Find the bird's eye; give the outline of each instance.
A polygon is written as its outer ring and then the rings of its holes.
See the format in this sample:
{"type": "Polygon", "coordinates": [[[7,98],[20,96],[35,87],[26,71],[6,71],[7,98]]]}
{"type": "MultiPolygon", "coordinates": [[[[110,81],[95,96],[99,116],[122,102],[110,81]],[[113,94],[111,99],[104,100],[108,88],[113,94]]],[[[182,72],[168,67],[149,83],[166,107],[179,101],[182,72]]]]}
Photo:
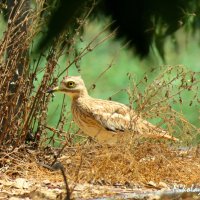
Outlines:
{"type": "Polygon", "coordinates": [[[67,87],[70,88],[74,88],[75,86],[75,82],[71,81],[67,82],[67,87]]]}

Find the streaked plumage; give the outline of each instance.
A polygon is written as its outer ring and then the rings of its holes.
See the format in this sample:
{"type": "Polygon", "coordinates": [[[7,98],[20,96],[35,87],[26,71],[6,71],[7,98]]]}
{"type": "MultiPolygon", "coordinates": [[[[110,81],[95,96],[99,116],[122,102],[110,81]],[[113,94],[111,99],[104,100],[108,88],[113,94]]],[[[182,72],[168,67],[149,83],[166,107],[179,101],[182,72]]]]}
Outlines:
{"type": "Polygon", "coordinates": [[[171,136],[165,131],[144,120],[132,109],[123,104],[116,102],[112,101],[93,98],[89,96],[87,90],[83,81],[80,76],[68,76],[63,79],[60,86],[53,89],[52,92],[57,91],[61,91],[72,97],[72,103],[71,108],[73,116],[74,121],[83,132],[97,140],[98,142],[112,145],[122,141],[129,142],[133,136],[140,136],[154,138],[163,138],[170,139],[176,141],[177,139],[171,136]]]}

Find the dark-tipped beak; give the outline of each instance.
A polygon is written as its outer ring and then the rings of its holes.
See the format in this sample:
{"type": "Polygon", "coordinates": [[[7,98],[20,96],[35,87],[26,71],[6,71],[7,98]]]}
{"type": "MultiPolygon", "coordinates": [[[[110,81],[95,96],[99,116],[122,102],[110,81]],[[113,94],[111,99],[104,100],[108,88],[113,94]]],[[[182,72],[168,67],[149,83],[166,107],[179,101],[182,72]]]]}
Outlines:
{"type": "Polygon", "coordinates": [[[47,89],[47,93],[52,93],[60,91],[59,87],[56,87],[52,88],[48,90],[47,89]]]}

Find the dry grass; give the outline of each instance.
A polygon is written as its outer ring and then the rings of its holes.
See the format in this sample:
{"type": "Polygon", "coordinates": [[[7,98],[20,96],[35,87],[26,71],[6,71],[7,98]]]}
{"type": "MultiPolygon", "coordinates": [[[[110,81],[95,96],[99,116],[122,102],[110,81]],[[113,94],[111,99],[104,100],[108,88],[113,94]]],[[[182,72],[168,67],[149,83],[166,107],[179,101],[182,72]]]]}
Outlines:
{"type": "MultiPolygon", "coordinates": [[[[66,174],[70,182],[83,183],[88,183],[102,185],[114,185],[119,184],[131,187],[135,185],[144,185],[152,181],[156,183],[163,182],[170,186],[176,184],[189,186],[193,185],[199,185],[200,179],[199,171],[200,169],[200,164],[199,149],[195,148],[179,150],[173,146],[169,147],[169,144],[150,142],[152,141],[144,141],[131,147],[104,147],[92,145],[87,145],[70,148],[66,148],[59,160],[62,163],[66,170],[66,174]]],[[[21,148],[12,153],[1,153],[1,164],[3,165],[1,171],[10,176],[11,177],[22,177],[30,179],[34,178],[39,181],[46,180],[46,179],[54,182],[58,181],[62,181],[62,177],[59,172],[52,172],[40,166],[37,162],[42,162],[50,165],[52,162],[52,155],[57,151],[48,149],[48,155],[43,152],[35,151],[25,148],[21,148]]]]}

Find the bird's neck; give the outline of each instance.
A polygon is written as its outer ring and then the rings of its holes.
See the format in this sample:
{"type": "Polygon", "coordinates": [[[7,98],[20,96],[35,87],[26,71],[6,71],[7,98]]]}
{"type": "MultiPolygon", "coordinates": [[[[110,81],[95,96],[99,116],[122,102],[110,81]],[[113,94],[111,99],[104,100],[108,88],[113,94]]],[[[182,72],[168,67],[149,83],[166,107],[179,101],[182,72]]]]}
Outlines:
{"type": "Polygon", "coordinates": [[[78,99],[81,98],[89,98],[90,97],[87,91],[88,90],[83,90],[78,93],[74,93],[76,94],[71,95],[73,101],[78,99]]]}

